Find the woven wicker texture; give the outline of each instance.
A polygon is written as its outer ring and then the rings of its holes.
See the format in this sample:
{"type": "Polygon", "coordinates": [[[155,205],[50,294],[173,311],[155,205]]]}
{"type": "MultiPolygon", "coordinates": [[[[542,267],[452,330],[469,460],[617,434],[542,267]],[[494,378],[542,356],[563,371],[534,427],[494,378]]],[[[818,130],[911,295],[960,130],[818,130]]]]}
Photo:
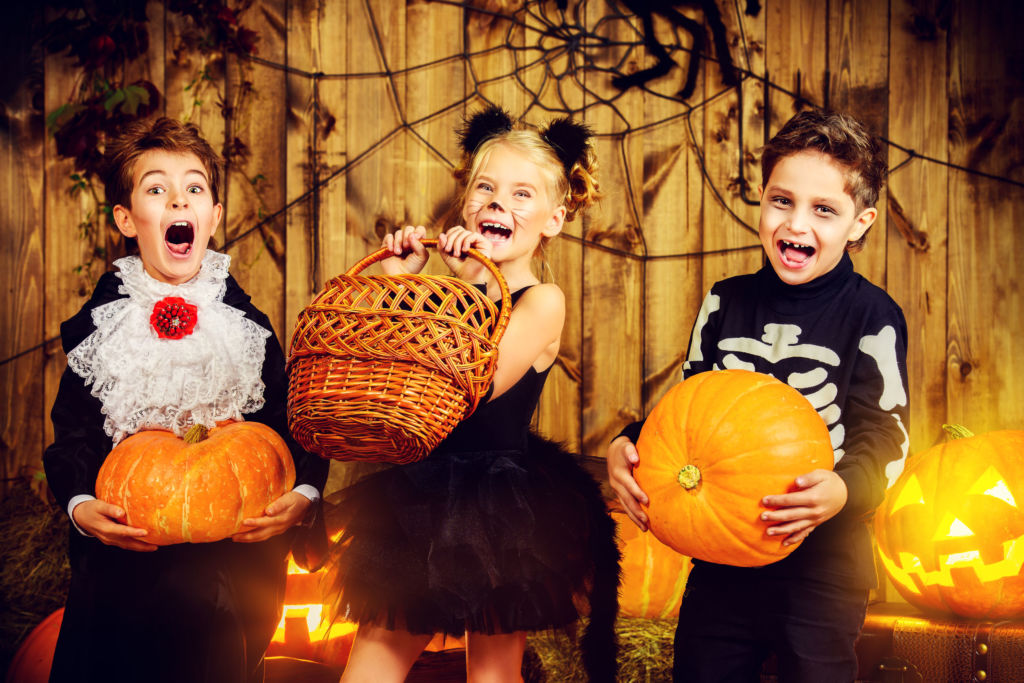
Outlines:
{"type": "MultiPolygon", "coordinates": [[[[483,263],[499,283],[502,295],[500,309],[477,288],[455,277],[426,275],[366,276],[358,274],[368,266],[393,254],[383,248],[358,262],[344,274],[332,279],[300,315],[292,338],[289,362],[289,426],[293,436],[305,449],[331,459],[407,463],[423,459],[478,403],[490,385],[497,358],[497,345],[507,325],[511,304],[507,284],[495,265],[479,252],[471,249],[469,255],[483,263]]],[[[423,240],[424,245],[435,247],[437,240],[423,240]]]]}

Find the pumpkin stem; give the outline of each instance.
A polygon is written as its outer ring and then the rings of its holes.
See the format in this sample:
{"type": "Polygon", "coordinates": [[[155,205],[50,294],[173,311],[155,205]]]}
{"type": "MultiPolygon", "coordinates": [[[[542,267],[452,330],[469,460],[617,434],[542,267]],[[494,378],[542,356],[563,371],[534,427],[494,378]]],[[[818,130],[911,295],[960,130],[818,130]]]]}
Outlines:
{"type": "Polygon", "coordinates": [[[203,424],[194,424],[185,434],[183,438],[184,441],[189,444],[195,444],[207,438],[208,430],[203,424]]]}
{"type": "Polygon", "coordinates": [[[696,487],[699,483],[701,479],[701,474],[699,468],[691,464],[686,464],[679,472],[677,476],[677,481],[685,490],[690,490],[696,487]]]}
{"type": "Polygon", "coordinates": [[[952,424],[942,424],[943,428],[951,439],[955,439],[970,438],[975,436],[972,432],[962,425],[952,424]]]}

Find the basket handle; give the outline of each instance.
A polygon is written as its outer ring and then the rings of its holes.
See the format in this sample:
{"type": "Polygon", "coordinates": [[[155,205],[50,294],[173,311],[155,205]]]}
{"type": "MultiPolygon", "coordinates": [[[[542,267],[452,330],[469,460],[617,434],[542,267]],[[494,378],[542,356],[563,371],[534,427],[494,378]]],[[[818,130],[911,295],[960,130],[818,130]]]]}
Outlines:
{"type": "MultiPolygon", "coordinates": [[[[511,305],[511,297],[506,280],[495,263],[477,249],[471,248],[464,252],[482,263],[495,279],[499,286],[501,294],[500,306],[498,320],[490,338],[492,343],[497,344],[503,335],[509,322],[511,305]]],[[[349,276],[354,276],[369,266],[373,264],[395,255],[390,249],[383,247],[378,250],[369,254],[348,269],[345,274],[349,276]]],[[[438,247],[438,241],[435,237],[421,240],[422,245],[426,247],[438,247]]]]}

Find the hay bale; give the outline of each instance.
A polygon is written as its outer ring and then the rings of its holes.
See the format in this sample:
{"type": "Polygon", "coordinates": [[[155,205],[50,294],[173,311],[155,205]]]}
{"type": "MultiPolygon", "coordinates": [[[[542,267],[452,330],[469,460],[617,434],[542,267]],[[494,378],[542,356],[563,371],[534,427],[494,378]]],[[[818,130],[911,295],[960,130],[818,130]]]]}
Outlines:
{"type": "MultiPolygon", "coordinates": [[[[676,623],[674,619],[664,620],[620,617],[616,623],[616,632],[619,641],[618,680],[631,683],[660,683],[672,680],[673,640],[676,623]]],[[[524,659],[523,675],[525,683],[586,683],[587,678],[583,670],[579,648],[568,635],[562,632],[539,632],[527,636],[527,653],[524,659]]]]}
{"type": "Polygon", "coordinates": [[[33,493],[28,482],[19,480],[10,485],[7,495],[0,504],[0,585],[0,671],[6,669],[22,641],[32,629],[50,614],[64,605],[70,580],[70,569],[67,556],[68,519],[64,511],[46,503],[33,493]]]}

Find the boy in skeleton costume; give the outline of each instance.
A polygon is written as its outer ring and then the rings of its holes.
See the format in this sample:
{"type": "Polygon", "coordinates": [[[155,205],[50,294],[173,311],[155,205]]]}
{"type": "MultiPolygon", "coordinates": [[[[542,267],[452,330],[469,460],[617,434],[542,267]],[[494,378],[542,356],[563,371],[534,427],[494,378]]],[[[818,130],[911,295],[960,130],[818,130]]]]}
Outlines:
{"type": "MultiPolygon", "coordinates": [[[[906,387],[906,324],[900,308],[885,292],[854,272],[848,251],[859,248],[878,211],[874,207],[886,171],[876,143],[858,122],[845,115],[806,110],[789,121],[764,149],[759,232],[769,263],[756,273],[720,280],[707,295],[697,316],[683,370],[683,378],[712,369],[742,368],[769,374],[799,390],[814,406],[829,427],[835,460],[834,470],[817,470],[797,477],[792,493],[763,497],[763,519],[772,523],[767,533],[801,545],[785,559],[763,567],[743,568],[694,561],[675,634],[675,681],[756,681],[762,662],[772,651],[778,656],[780,681],[853,681],[857,671],[854,643],[863,621],[869,589],[877,584],[866,521],[902,469],[908,446],[908,403],[906,387]]],[[[632,477],[641,422],[632,424],[608,448],[609,482],[633,521],[646,530],[647,518],[639,503],[648,501],[632,477]]]]}

